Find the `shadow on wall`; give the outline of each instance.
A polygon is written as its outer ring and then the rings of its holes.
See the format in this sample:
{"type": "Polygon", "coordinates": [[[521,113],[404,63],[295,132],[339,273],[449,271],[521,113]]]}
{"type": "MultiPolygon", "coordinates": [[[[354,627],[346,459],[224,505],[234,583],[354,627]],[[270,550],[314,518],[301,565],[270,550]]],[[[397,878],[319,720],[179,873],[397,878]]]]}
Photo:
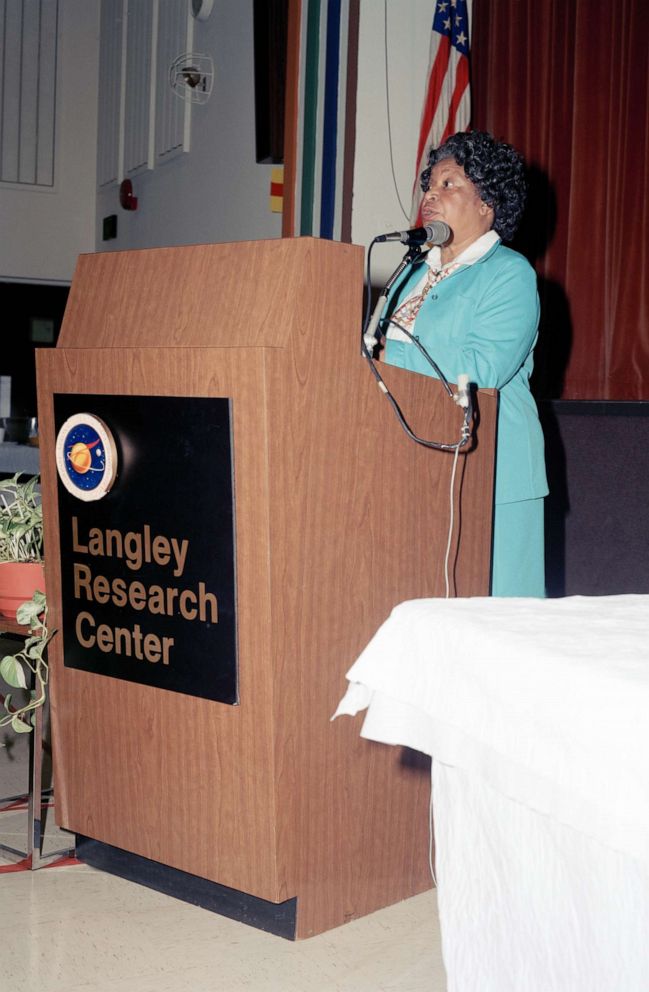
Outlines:
{"type": "MultiPolygon", "coordinates": [[[[557,412],[551,401],[561,398],[572,343],[573,333],[569,302],[562,285],[539,274],[538,283],[541,311],[538,342],[535,351],[535,368],[531,383],[533,393],[537,401],[545,438],[546,462],[550,492],[545,508],[545,533],[547,590],[549,597],[566,595],[566,529],[570,508],[565,447],[557,412]]],[[[513,247],[524,255],[537,270],[554,237],[557,219],[556,194],[546,173],[535,164],[528,168],[529,191],[526,209],[513,247]]]]}
{"type": "MultiPolygon", "coordinates": [[[[538,282],[541,311],[538,343],[535,352],[535,369],[532,381],[533,395],[542,400],[561,398],[563,391],[565,374],[572,346],[573,332],[569,302],[562,285],[539,274],[538,282]]],[[[524,255],[538,271],[540,263],[552,243],[556,228],[557,217],[556,194],[547,174],[533,164],[528,170],[529,191],[526,209],[518,232],[512,246],[524,255]]]]}

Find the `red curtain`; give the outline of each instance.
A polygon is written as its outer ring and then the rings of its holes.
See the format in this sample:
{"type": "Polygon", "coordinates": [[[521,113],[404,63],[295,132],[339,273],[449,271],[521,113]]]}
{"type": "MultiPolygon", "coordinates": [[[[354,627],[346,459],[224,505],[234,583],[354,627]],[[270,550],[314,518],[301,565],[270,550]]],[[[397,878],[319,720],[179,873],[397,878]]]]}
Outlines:
{"type": "Polygon", "coordinates": [[[649,68],[649,2],[637,0],[473,0],[472,63],[473,128],[484,129],[516,146],[524,155],[531,171],[531,199],[516,247],[529,257],[538,272],[543,314],[535,380],[537,395],[543,398],[649,400],[649,68]]]}

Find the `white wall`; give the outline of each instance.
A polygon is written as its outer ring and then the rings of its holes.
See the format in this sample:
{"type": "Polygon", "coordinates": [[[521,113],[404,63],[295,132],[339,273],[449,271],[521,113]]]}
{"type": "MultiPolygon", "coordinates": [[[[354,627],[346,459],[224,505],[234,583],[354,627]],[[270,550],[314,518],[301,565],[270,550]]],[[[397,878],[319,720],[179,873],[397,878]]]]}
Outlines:
{"type": "Polygon", "coordinates": [[[272,238],[281,236],[281,214],[270,213],[270,166],[255,162],[255,126],[252,0],[218,0],[208,20],[194,22],[193,51],[210,54],[214,61],[214,79],[211,97],[205,105],[192,105],[191,151],[131,180],[138,203],[137,211],[125,211],[119,205],[117,185],[100,193],[97,202],[96,250],[117,250],[129,248],[272,238]],[[118,216],[118,237],[113,240],[102,242],[102,219],[112,213],[118,216]]]}
{"type": "MultiPolygon", "coordinates": [[[[191,152],[133,180],[134,192],[138,199],[138,211],[125,211],[119,207],[116,187],[99,195],[97,209],[97,250],[281,237],[281,215],[269,213],[270,166],[255,164],[253,32],[252,0],[218,0],[208,21],[195,21],[194,50],[212,54],[215,65],[214,91],[207,105],[193,105],[191,152]],[[114,212],[118,218],[118,239],[101,242],[102,218],[114,212]]],[[[391,172],[385,76],[385,21],[383,0],[361,0],[356,149],[352,233],[353,242],[366,246],[378,232],[410,226],[400,209],[391,172]]],[[[422,102],[427,70],[433,7],[431,0],[387,0],[387,23],[391,134],[398,189],[405,208],[409,211],[422,102]]],[[[387,277],[403,254],[402,246],[385,245],[373,252],[377,277],[387,277]]]]}
{"type": "MultiPolygon", "coordinates": [[[[69,282],[79,252],[281,236],[281,215],[269,213],[270,166],[255,163],[252,0],[218,0],[208,21],[195,23],[194,50],[212,53],[215,65],[214,89],[209,103],[193,107],[191,152],[133,180],[140,209],[126,212],[119,206],[117,187],[96,194],[96,157],[99,0],[61,0],[59,133],[56,184],[53,193],[0,187],[0,278],[69,282]],[[103,216],[118,215],[118,239],[103,242],[101,238],[103,216]]],[[[365,246],[380,232],[409,226],[398,204],[390,167],[385,78],[384,3],[380,0],[361,0],[357,127],[352,239],[365,246]]],[[[409,209],[433,9],[432,0],[388,0],[388,59],[392,142],[397,183],[404,206],[409,209]]],[[[378,246],[374,253],[376,279],[386,278],[402,255],[401,246],[378,246]]]]}
{"type": "Polygon", "coordinates": [[[0,279],[10,281],[70,282],[78,253],[94,249],[96,148],[96,113],[97,91],[99,0],[60,0],[55,169],[54,188],[19,187],[0,183],[0,279]]]}
{"type": "MultiPolygon", "coordinates": [[[[365,247],[379,233],[410,228],[409,218],[400,207],[397,191],[405,210],[409,214],[415,168],[420,119],[427,73],[434,4],[429,0],[387,0],[387,60],[389,95],[389,128],[386,89],[386,25],[383,0],[361,0],[360,19],[356,147],[352,223],[352,241],[365,247]],[[396,180],[396,189],[390,163],[390,134],[396,180]]],[[[387,279],[405,252],[401,244],[377,245],[372,253],[372,270],[378,283],[387,279]]]]}

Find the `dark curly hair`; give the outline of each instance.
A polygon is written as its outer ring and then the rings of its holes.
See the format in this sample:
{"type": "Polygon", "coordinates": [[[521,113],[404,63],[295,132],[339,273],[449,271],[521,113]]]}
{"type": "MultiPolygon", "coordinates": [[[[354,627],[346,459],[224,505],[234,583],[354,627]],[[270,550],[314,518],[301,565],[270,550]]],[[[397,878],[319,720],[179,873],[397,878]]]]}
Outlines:
{"type": "Polygon", "coordinates": [[[488,132],[472,131],[453,134],[439,147],[430,151],[427,168],[420,174],[421,189],[426,192],[429,186],[431,170],[440,160],[451,158],[463,168],[468,178],[478,190],[481,200],[494,210],[494,229],[505,240],[511,240],[516,232],[524,210],[527,191],[526,172],[522,156],[510,145],[496,140],[488,132]]]}

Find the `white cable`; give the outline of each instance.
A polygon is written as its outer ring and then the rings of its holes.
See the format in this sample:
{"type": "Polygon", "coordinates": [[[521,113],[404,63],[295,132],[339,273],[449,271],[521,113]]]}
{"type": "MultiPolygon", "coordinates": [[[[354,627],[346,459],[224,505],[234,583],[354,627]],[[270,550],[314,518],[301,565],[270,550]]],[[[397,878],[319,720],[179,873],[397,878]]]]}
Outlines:
{"type": "Polygon", "coordinates": [[[450,484],[450,514],[448,536],[445,558],[445,564],[444,568],[445,576],[445,593],[447,599],[450,595],[449,568],[449,562],[452,539],[454,527],[454,490],[456,471],[459,456],[460,446],[459,442],[455,449],[450,484]]]}
{"type": "Polygon", "coordinates": [[[384,0],[384,36],[385,58],[385,76],[386,98],[387,126],[391,168],[394,187],[397,199],[404,216],[409,223],[411,218],[402,203],[397,183],[394,165],[390,110],[389,78],[388,69],[388,27],[387,0],[384,0]]]}

